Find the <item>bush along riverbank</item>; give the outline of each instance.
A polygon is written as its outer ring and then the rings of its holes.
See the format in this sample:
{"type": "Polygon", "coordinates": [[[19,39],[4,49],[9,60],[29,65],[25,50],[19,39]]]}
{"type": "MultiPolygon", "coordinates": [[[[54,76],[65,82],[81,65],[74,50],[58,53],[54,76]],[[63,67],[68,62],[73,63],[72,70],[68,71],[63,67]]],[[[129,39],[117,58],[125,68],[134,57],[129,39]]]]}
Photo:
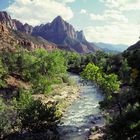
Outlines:
{"type": "Polygon", "coordinates": [[[135,49],[137,50],[128,50],[120,54],[104,57],[104,55],[100,55],[101,59],[100,59],[97,64],[94,60],[86,66],[82,74],[83,77],[92,81],[96,82],[97,85],[102,89],[104,97],[104,101],[100,102],[100,107],[104,113],[104,115],[106,119],[106,125],[104,131],[107,140],[124,140],[131,139],[138,140],[140,137],[140,127],[139,122],[140,118],[139,115],[140,105],[139,86],[140,72],[140,68],[138,64],[139,60],[139,49],[135,49]]]}
{"type": "MultiPolygon", "coordinates": [[[[121,110],[117,96],[115,97],[116,94],[119,94],[120,89],[120,85],[121,83],[118,79],[117,75],[112,73],[113,74],[107,74],[102,71],[102,69],[101,69],[97,66],[95,64],[89,63],[81,74],[81,76],[89,80],[93,81],[102,89],[104,97],[103,101],[100,102],[100,108],[103,110],[107,109],[106,112],[105,114],[104,112],[104,117],[108,117],[107,115],[110,110],[114,110],[112,108],[116,107],[117,112],[121,115],[121,110]]],[[[105,139],[105,134],[104,127],[106,126],[100,127],[96,127],[98,126],[94,127],[91,130],[91,135],[89,137],[90,140],[99,139],[105,139]]]]}
{"type": "Polygon", "coordinates": [[[79,89],[72,81],[67,74],[67,63],[62,52],[60,51],[47,52],[46,50],[40,49],[29,51],[23,49],[19,47],[17,50],[2,50],[0,53],[0,78],[1,76],[0,85],[0,138],[3,139],[43,139],[43,135],[45,136],[44,139],[57,139],[58,136],[56,128],[59,123],[63,113],[65,109],[72,101],[78,97],[79,89]]]}

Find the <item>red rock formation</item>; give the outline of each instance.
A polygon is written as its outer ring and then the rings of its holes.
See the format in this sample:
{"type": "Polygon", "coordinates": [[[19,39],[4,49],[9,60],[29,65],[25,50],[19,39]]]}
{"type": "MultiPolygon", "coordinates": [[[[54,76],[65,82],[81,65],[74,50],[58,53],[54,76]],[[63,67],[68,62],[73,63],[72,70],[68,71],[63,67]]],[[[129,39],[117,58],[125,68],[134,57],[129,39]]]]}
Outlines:
{"type": "Polygon", "coordinates": [[[6,25],[8,27],[12,29],[16,30],[16,26],[12,19],[11,18],[7,13],[8,12],[2,11],[4,12],[0,12],[0,21],[1,23],[6,25]]]}
{"type": "Polygon", "coordinates": [[[6,13],[8,12],[3,11],[1,12],[0,13],[0,23],[4,24],[9,28],[15,30],[21,31],[27,33],[27,34],[31,34],[33,27],[32,26],[27,24],[28,23],[24,24],[19,21],[15,19],[13,19],[10,17],[11,16],[6,13]]]}
{"type": "Polygon", "coordinates": [[[7,48],[14,50],[13,49],[15,50],[16,48],[15,46],[19,45],[22,46],[27,49],[30,50],[38,48],[43,48],[50,51],[50,50],[57,49],[57,46],[56,45],[45,40],[45,42],[43,39],[43,41],[39,38],[31,37],[29,34],[27,37],[27,34],[18,32],[18,34],[15,34],[16,30],[14,33],[10,28],[9,29],[5,23],[0,23],[0,49],[7,48]],[[35,40],[39,40],[37,41],[35,43],[35,40]],[[26,35],[26,39],[25,37],[26,35]]]}

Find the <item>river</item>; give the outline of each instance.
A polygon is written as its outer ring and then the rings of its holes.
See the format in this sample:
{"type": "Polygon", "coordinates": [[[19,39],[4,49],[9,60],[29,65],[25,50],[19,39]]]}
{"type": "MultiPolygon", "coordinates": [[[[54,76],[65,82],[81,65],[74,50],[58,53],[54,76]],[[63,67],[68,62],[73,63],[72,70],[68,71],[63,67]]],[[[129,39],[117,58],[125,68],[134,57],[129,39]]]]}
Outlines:
{"type": "Polygon", "coordinates": [[[61,123],[59,126],[60,138],[60,140],[86,140],[87,138],[88,133],[91,127],[96,126],[100,126],[104,125],[104,120],[100,112],[99,105],[99,101],[103,100],[103,97],[99,89],[92,83],[88,81],[84,81],[77,75],[73,75],[72,73],[71,78],[75,80],[75,81],[80,87],[80,98],[73,102],[71,106],[68,107],[62,118],[61,123]]]}

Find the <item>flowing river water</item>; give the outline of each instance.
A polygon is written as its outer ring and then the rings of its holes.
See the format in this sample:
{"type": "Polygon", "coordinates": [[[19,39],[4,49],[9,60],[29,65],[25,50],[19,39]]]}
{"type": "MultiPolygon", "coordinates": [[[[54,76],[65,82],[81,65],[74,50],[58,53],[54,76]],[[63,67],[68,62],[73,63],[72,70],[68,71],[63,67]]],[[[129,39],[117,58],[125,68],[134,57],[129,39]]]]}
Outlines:
{"type": "Polygon", "coordinates": [[[104,125],[104,120],[101,114],[100,115],[99,103],[103,98],[102,94],[94,84],[88,81],[84,81],[77,75],[73,75],[72,73],[71,78],[75,80],[75,81],[80,87],[80,98],[79,98],[72,103],[72,105],[67,108],[66,112],[65,112],[60,125],[59,128],[60,136],[60,140],[86,140],[87,138],[88,133],[91,127],[96,126],[100,126],[104,125]]]}

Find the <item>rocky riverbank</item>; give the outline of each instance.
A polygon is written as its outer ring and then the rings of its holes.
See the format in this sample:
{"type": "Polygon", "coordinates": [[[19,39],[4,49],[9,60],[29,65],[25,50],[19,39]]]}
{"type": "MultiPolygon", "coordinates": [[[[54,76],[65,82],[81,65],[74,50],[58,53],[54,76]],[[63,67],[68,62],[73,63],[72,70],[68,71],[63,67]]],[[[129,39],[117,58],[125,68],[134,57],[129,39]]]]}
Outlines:
{"type": "Polygon", "coordinates": [[[78,98],[79,98],[80,88],[81,87],[76,84],[68,85],[70,84],[64,83],[63,84],[55,85],[53,85],[52,89],[53,87],[53,89],[49,96],[46,96],[42,94],[33,95],[34,99],[39,99],[44,103],[51,103],[56,102],[58,103],[58,107],[59,109],[62,113],[63,114],[68,106],[72,104],[72,102],[78,98]]]}
{"type": "MultiPolygon", "coordinates": [[[[44,103],[58,103],[58,107],[62,114],[62,116],[68,106],[70,106],[71,103],[79,97],[80,86],[79,86],[75,83],[74,83],[70,85],[67,83],[62,83],[64,84],[53,85],[52,90],[52,92],[48,95],[40,94],[32,95],[35,100],[39,99],[40,100],[44,103]]],[[[6,138],[6,139],[29,140],[35,140],[33,139],[40,140],[58,140],[59,138],[59,134],[55,127],[50,129],[45,132],[39,133],[27,133],[29,132],[22,133],[12,134],[7,137],[6,138]]]]}
{"type": "Polygon", "coordinates": [[[105,140],[105,135],[104,131],[105,127],[103,126],[98,127],[100,126],[93,126],[95,127],[91,128],[89,133],[88,140],[105,140]]]}

